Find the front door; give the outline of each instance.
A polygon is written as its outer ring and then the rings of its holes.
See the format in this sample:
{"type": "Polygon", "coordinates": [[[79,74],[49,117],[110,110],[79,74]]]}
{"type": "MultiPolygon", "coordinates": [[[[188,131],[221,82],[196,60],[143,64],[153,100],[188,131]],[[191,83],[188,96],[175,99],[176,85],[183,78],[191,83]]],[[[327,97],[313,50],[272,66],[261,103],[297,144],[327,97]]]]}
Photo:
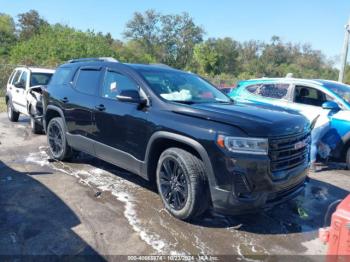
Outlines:
{"type": "Polygon", "coordinates": [[[105,69],[104,79],[100,89],[100,95],[95,104],[93,134],[94,138],[97,142],[95,149],[96,155],[119,166],[130,169],[130,165],[133,165],[132,168],[137,174],[139,167],[139,162],[143,161],[144,155],[143,154],[149,138],[149,131],[147,127],[147,111],[139,109],[139,105],[135,103],[118,101],[117,96],[123,90],[135,90],[140,91],[139,85],[124,72],[114,69],[105,69]]]}
{"type": "Polygon", "coordinates": [[[29,83],[29,75],[27,71],[23,70],[20,76],[16,81],[13,86],[12,97],[12,102],[15,109],[17,111],[23,114],[27,114],[26,90],[29,83]]]}

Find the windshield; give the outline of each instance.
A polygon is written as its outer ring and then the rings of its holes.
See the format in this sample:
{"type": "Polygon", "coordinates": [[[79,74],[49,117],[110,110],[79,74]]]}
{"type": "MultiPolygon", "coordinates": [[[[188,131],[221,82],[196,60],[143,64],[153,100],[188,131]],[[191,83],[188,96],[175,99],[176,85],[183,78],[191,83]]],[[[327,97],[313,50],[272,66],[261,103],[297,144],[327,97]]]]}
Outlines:
{"type": "Polygon", "coordinates": [[[339,83],[331,82],[326,82],[324,85],[330,90],[334,93],[340,97],[349,105],[350,105],[350,86],[348,85],[343,84],[339,83]]]}
{"type": "Polygon", "coordinates": [[[213,86],[206,81],[199,77],[193,74],[177,72],[151,71],[141,71],[141,73],[149,85],[156,94],[161,97],[167,100],[172,101],[186,103],[191,103],[222,102],[227,103],[231,102],[230,98],[229,98],[213,86]]]}
{"type": "Polygon", "coordinates": [[[52,76],[52,74],[50,73],[31,73],[30,86],[45,85],[47,85],[49,82],[52,76]]]}

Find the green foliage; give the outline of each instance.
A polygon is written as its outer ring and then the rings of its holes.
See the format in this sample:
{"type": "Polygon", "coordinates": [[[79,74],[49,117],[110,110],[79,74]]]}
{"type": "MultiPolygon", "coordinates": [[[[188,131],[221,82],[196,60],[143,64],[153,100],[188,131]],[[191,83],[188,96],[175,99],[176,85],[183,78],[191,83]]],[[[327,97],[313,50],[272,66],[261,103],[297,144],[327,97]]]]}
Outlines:
{"type": "Polygon", "coordinates": [[[41,17],[37,11],[35,10],[31,10],[27,12],[19,14],[18,16],[19,36],[21,40],[27,40],[29,39],[40,32],[41,28],[49,25],[47,21],[41,17]]]}
{"type": "Polygon", "coordinates": [[[0,13],[0,57],[4,56],[8,56],[9,52],[11,48],[15,43],[17,39],[16,40],[15,30],[16,30],[14,21],[12,17],[6,14],[4,14],[0,13]]]}
{"type": "MultiPolygon", "coordinates": [[[[283,42],[278,36],[273,36],[269,42],[261,42],[253,40],[245,42],[239,42],[229,37],[221,38],[209,38],[203,42],[204,31],[187,13],[177,14],[162,14],[153,10],[148,10],[143,13],[136,12],[126,24],[124,34],[126,41],[120,41],[113,38],[110,33],[105,34],[88,31],[84,32],[61,24],[51,25],[35,10],[31,10],[25,13],[19,14],[17,28],[12,17],[8,15],[0,13],[0,95],[11,71],[18,64],[54,67],[70,59],[85,57],[113,56],[122,62],[141,63],[164,63],[177,68],[201,74],[218,85],[232,86],[239,80],[262,77],[283,77],[288,73],[293,73],[294,77],[336,79],[338,72],[333,65],[320,51],[312,49],[311,45],[303,45],[283,42]]],[[[350,64],[346,72],[346,82],[350,83],[350,64]]]]}
{"type": "Polygon", "coordinates": [[[203,29],[195,24],[193,20],[186,12],[181,15],[163,15],[153,10],[148,10],[143,13],[136,12],[131,20],[126,25],[126,29],[124,33],[125,37],[133,42],[137,42],[139,46],[146,55],[160,63],[164,63],[177,68],[184,68],[189,64],[192,57],[195,44],[200,43],[204,33],[203,29]]]}
{"type": "Polygon", "coordinates": [[[11,50],[10,62],[31,65],[56,66],[58,64],[73,58],[88,57],[113,56],[114,52],[106,36],[89,31],[85,32],[79,31],[69,27],[58,24],[55,25],[43,27],[40,32],[28,40],[20,42],[11,50]]]}

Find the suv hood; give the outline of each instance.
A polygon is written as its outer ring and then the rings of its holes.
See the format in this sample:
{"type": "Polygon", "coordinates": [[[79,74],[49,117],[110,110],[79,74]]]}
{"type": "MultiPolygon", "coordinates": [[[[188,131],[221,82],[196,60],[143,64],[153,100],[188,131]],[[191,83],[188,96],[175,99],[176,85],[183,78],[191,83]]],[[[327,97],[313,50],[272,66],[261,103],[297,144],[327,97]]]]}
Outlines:
{"type": "Polygon", "coordinates": [[[285,110],[279,107],[271,106],[256,106],[235,102],[234,104],[206,103],[189,105],[178,107],[173,111],[176,113],[194,117],[201,118],[230,125],[240,128],[249,136],[261,137],[282,136],[303,132],[308,129],[310,125],[306,118],[295,111],[289,110],[285,110]]]}

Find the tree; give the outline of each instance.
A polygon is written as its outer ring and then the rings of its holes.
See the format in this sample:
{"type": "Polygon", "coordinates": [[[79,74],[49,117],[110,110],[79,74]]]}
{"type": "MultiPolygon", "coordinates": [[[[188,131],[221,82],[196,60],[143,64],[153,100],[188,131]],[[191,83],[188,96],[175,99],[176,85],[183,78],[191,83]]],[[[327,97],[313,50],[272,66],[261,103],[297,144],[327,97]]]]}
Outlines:
{"type": "Polygon", "coordinates": [[[160,18],[160,14],[154,10],[148,10],[143,13],[135,12],[133,18],[127,22],[125,31],[124,32],[124,36],[128,39],[135,41],[137,41],[144,50],[147,53],[154,56],[156,55],[156,46],[159,45],[159,41],[160,24],[159,26],[160,18]]]}
{"type": "Polygon", "coordinates": [[[6,56],[9,54],[11,47],[15,44],[16,40],[15,29],[15,24],[12,17],[11,16],[6,14],[0,13],[0,57],[2,56],[6,56]]]}
{"type": "Polygon", "coordinates": [[[167,64],[179,68],[184,68],[189,62],[193,55],[193,51],[195,44],[200,43],[204,33],[203,29],[195,24],[193,20],[186,12],[181,15],[163,15],[153,10],[148,10],[143,13],[136,12],[131,20],[126,25],[126,29],[124,32],[124,36],[131,41],[136,41],[143,50],[142,51],[151,57],[155,57],[158,62],[167,64]]]}
{"type": "Polygon", "coordinates": [[[57,24],[52,26],[43,27],[38,34],[25,41],[19,43],[11,50],[10,59],[12,63],[23,63],[29,65],[56,66],[58,64],[73,58],[90,57],[97,57],[114,56],[115,52],[105,36],[101,34],[97,34],[92,31],[83,32],[69,27],[57,24]]]}
{"type": "Polygon", "coordinates": [[[35,10],[31,10],[27,12],[19,14],[18,16],[19,36],[21,40],[27,40],[39,33],[41,28],[49,25],[47,21],[41,17],[37,11],[35,10]]]}

